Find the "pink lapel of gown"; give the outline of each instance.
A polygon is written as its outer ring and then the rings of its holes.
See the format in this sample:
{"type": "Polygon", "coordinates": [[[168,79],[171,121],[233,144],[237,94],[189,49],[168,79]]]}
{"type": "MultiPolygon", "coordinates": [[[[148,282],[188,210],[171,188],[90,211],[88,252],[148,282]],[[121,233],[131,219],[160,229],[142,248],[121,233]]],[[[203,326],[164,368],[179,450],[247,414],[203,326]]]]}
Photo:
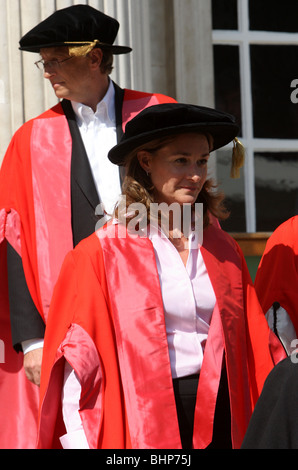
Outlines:
{"type": "Polygon", "coordinates": [[[210,443],[212,439],[214,416],[217,395],[221,374],[223,355],[224,351],[228,380],[231,411],[232,443],[234,448],[239,448],[251,414],[251,403],[248,367],[246,328],[244,312],[245,308],[243,294],[242,266],[240,257],[228,235],[217,227],[212,224],[204,233],[204,239],[202,253],[216,296],[217,302],[213,315],[203,360],[199,383],[195,417],[194,434],[194,448],[206,448],[210,443]]]}
{"type": "Polygon", "coordinates": [[[122,226],[110,225],[106,231],[102,230],[98,232],[104,255],[106,274],[109,289],[115,327],[121,374],[125,397],[132,448],[181,449],[181,443],[173,389],[161,292],[153,248],[150,239],[130,236],[122,226]],[[112,230],[117,230],[117,236],[113,237],[112,230]]]}
{"type": "MultiPolygon", "coordinates": [[[[127,410],[133,448],[181,448],[181,444],[171,374],[162,299],[153,246],[149,239],[132,236],[121,226],[110,225],[107,229],[98,232],[104,254],[105,266],[112,306],[117,339],[117,343],[127,410]]],[[[224,338],[218,302],[213,313],[208,339],[206,345],[203,364],[200,376],[195,415],[194,440],[194,448],[206,448],[212,439],[214,414],[217,394],[221,373],[224,348],[224,338]]],[[[215,255],[211,252],[212,244],[207,237],[206,246],[202,251],[208,271],[217,272],[214,282],[216,295],[223,293],[223,286],[219,285],[221,274],[215,255]]]]}

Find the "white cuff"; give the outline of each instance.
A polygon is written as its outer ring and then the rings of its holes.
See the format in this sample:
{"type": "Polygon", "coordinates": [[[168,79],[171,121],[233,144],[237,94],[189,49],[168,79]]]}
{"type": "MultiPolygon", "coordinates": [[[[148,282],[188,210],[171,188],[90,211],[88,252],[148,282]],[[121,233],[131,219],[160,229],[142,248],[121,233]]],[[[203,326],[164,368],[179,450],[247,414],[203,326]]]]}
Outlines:
{"type": "Polygon", "coordinates": [[[42,338],[39,338],[35,339],[24,341],[21,344],[24,355],[36,349],[43,348],[44,343],[44,339],[42,338]]]}
{"type": "Polygon", "coordinates": [[[289,315],[284,308],[280,306],[277,311],[276,324],[274,329],[274,310],[272,305],[266,314],[267,321],[271,330],[276,331],[279,338],[288,355],[291,355],[296,348],[297,347],[292,345],[292,341],[297,338],[297,334],[294,327],[289,315]]]}
{"type": "Polygon", "coordinates": [[[89,449],[89,446],[87,441],[86,436],[83,430],[79,430],[69,433],[68,433],[60,437],[60,441],[63,448],[64,449],[89,449]]]}

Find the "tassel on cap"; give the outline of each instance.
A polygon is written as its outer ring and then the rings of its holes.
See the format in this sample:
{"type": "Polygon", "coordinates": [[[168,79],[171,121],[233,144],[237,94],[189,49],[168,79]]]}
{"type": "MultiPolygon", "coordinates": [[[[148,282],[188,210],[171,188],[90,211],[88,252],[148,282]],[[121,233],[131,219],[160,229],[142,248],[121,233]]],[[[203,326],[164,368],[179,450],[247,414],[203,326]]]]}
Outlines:
{"type": "Polygon", "coordinates": [[[244,166],[245,158],[245,149],[243,145],[238,139],[237,137],[236,137],[233,142],[232,167],[231,165],[231,178],[235,179],[240,178],[240,169],[244,166]]]}
{"type": "Polygon", "coordinates": [[[71,43],[71,46],[69,46],[69,53],[71,56],[80,57],[86,56],[89,53],[97,46],[95,45],[105,45],[105,44],[96,39],[92,42],[89,42],[87,45],[86,42],[74,42],[76,43],[70,42],[65,42],[66,45],[71,43]],[[73,45],[76,44],[78,45],[73,45]]]}

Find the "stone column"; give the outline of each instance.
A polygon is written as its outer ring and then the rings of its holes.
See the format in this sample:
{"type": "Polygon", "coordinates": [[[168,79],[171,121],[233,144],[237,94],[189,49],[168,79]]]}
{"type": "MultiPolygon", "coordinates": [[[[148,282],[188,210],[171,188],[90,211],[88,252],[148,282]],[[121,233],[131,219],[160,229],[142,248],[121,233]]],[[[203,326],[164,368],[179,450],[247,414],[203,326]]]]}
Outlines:
{"type": "MultiPolygon", "coordinates": [[[[205,106],[214,107],[214,80],[213,57],[212,32],[212,19],[211,0],[174,0],[175,53],[176,80],[177,100],[180,101],[205,106]]],[[[216,169],[215,156],[213,153],[209,163],[210,176],[216,179],[216,169]]]]}
{"type": "Polygon", "coordinates": [[[178,100],[182,100],[200,105],[210,106],[214,106],[213,69],[212,34],[211,5],[211,0],[174,0],[175,47],[176,51],[176,76],[177,96],[178,100]]]}
{"type": "Polygon", "coordinates": [[[4,152],[8,144],[11,131],[11,121],[10,98],[9,81],[10,81],[9,58],[8,38],[7,21],[7,3],[3,2],[1,6],[0,33],[0,42],[2,45],[2,52],[0,55],[0,68],[1,72],[0,79],[0,114],[1,118],[0,133],[0,145],[1,155],[4,152]]]}

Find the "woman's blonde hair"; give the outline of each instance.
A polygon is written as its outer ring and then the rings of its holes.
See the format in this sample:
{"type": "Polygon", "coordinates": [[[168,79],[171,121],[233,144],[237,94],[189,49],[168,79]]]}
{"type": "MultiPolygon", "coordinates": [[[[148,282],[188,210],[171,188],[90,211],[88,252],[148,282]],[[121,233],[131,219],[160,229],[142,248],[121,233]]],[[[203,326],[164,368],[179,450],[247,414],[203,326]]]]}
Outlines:
{"type": "MultiPolygon", "coordinates": [[[[132,203],[139,203],[146,207],[147,213],[147,221],[149,224],[150,218],[150,204],[155,202],[153,194],[154,188],[152,184],[151,178],[141,166],[138,160],[138,153],[141,151],[146,151],[153,154],[172,141],[176,136],[170,136],[152,141],[137,148],[127,155],[126,160],[126,174],[122,188],[122,196],[125,197],[126,204],[124,209],[122,205],[118,205],[115,210],[114,216],[120,220],[121,215],[123,220],[124,213],[119,214],[120,207],[126,211],[125,215],[125,219],[128,224],[135,214],[130,215],[128,208],[132,203]]],[[[200,193],[196,202],[203,203],[203,207],[204,221],[203,219],[204,228],[208,227],[210,223],[210,213],[219,220],[224,220],[229,217],[229,213],[224,205],[224,193],[217,191],[217,186],[212,179],[208,179],[205,183],[200,193]]],[[[210,149],[212,149],[212,136],[206,135],[208,140],[210,149]]]]}

